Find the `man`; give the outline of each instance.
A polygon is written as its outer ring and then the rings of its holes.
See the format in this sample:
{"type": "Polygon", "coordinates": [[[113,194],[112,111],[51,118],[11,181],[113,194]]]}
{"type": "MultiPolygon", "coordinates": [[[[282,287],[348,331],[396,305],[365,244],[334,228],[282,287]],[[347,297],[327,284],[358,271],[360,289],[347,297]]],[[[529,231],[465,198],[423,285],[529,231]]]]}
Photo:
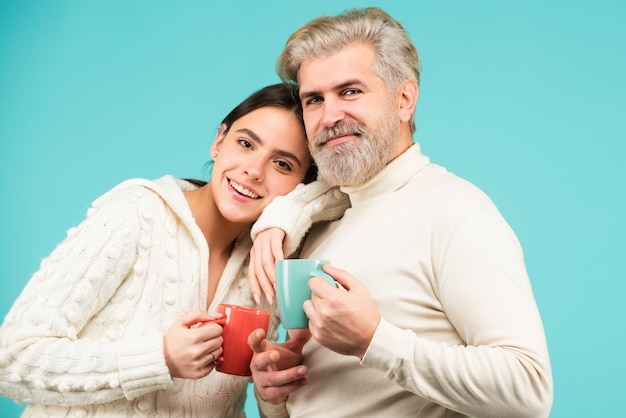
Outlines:
{"type": "MultiPolygon", "coordinates": [[[[532,292],[518,240],[489,198],[474,186],[430,162],[413,140],[415,108],[419,90],[419,60],[417,51],[402,26],[379,8],[367,8],[315,19],[291,35],[277,65],[282,80],[298,86],[310,148],[323,182],[298,188],[284,199],[276,199],[255,227],[255,231],[278,225],[287,233],[285,252],[289,256],[312,221],[335,218],[341,196],[334,191],[324,194],[325,185],[336,186],[349,197],[350,207],[339,221],[314,223],[298,257],[328,259],[333,263],[324,269],[341,285],[334,288],[319,277],[309,280],[312,298],[303,305],[309,321],[309,330],[290,330],[292,338],[283,344],[270,343],[259,329],[248,339],[255,353],[251,366],[261,412],[265,416],[320,417],[460,417],[548,417],[552,402],[552,376],[543,327],[532,292]]],[[[283,257],[275,228],[259,233],[250,267],[254,296],[259,299],[257,279],[270,299],[272,270],[266,260],[283,257]]]]}

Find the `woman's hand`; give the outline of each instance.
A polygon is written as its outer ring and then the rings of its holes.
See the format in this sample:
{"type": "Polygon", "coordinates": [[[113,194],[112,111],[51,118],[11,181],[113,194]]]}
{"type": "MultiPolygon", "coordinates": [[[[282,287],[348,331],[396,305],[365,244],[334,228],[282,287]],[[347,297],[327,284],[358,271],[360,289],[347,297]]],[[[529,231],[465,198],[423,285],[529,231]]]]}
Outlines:
{"type": "Polygon", "coordinates": [[[209,314],[200,310],[196,310],[176,318],[164,336],[164,350],[165,360],[170,372],[171,377],[194,379],[202,378],[210,373],[214,367],[214,361],[221,356],[223,340],[222,336],[222,328],[216,321],[223,315],[219,313],[209,314]]]}
{"type": "Polygon", "coordinates": [[[275,261],[284,259],[283,244],[285,237],[285,233],[282,229],[276,228],[272,228],[261,231],[256,237],[250,253],[250,259],[248,273],[248,277],[253,297],[258,305],[261,301],[261,293],[262,291],[270,304],[273,304],[274,297],[275,271],[275,261]]]}

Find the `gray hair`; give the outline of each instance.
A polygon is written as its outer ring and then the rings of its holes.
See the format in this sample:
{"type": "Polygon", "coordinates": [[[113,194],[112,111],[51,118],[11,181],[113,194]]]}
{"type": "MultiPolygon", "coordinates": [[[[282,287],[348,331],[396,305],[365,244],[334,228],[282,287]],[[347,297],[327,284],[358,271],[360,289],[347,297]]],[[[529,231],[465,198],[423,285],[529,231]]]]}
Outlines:
{"type": "MultiPolygon", "coordinates": [[[[374,48],[376,55],[373,71],[384,80],[390,92],[395,92],[407,79],[414,80],[419,86],[420,72],[420,64],[419,55],[408,34],[401,24],[381,9],[374,7],[348,10],[338,15],[322,16],[311,21],[293,33],[287,42],[277,62],[277,73],[285,84],[296,87],[301,64],[305,60],[335,53],[347,45],[358,42],[370,45],[374,48]]],[[[415,132],[414,114],[410,120],[411,133],[415,132]]]]}

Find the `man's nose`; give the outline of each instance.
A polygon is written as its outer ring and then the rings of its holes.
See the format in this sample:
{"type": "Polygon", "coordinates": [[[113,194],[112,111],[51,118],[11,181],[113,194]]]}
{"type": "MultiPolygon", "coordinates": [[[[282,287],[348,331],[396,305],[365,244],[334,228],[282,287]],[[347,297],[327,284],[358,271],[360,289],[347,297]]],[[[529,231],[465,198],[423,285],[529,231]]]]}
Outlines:
{"type": "Polygon", "coordinates": [[[336,125],[340,121],[344,119],[345,113],[338,102],[334,99],[325,99],[323,103],[323,109],[322,122],[325,127],[332,127],[336,125]]]}

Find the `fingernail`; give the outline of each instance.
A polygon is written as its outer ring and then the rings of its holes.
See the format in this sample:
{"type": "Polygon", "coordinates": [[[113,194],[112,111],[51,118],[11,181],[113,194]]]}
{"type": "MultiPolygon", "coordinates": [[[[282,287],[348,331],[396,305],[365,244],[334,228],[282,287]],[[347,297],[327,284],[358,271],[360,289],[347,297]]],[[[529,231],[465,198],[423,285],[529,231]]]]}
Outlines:
{"type": "Polygon", "coordinates": [[[269,304],[272,305],[273,305],[273,300],[272,296],[270,292],[266,292],[265,294],[266,298],[267,299],[269,304]]]}
{"type": "Polygon", "coordinates": [[[254,293],[253,296],[255,301],[257,305],[261,303],[260,296],[256,293],[254,293]]]}

